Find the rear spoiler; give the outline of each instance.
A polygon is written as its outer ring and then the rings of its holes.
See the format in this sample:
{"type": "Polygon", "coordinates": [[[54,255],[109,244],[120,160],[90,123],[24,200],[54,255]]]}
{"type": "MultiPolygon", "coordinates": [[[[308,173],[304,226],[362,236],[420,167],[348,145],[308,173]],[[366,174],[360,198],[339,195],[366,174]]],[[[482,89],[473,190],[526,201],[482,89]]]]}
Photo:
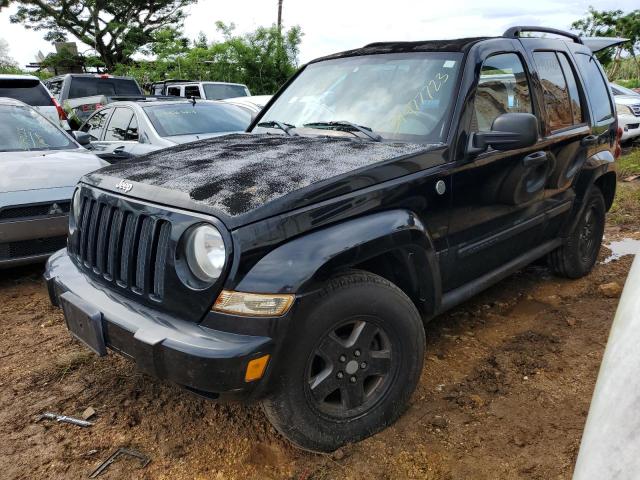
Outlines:
{"type": "Polygon", "coordinates": [[[598,52],[603,50],[629,41],[629,39],[617,37],[581,37],[582,43],[587,47],[594,53],[598,52]]]}

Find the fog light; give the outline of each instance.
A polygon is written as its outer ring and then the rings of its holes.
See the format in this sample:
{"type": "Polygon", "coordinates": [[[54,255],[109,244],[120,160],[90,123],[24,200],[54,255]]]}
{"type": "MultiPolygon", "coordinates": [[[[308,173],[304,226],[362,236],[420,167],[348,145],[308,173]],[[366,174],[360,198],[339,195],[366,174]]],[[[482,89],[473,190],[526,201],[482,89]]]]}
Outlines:
{"type": "Polygon", "coordinates": [[[245,375],[245,381],[248,382],[260,379],[263,375],[266,369],[270,355],[267,354],[261,357],[252,360],[248,363],[245,375]]]}
{"type": "Polygon", "coordinates": [[[294,294],[260,294],[229,291],[223,290],[218,297],[213,307],[213,310],[225,313],[236,314],[246,316],[280,316],[285,314],[290,308],[295,298],[294,294]]]}

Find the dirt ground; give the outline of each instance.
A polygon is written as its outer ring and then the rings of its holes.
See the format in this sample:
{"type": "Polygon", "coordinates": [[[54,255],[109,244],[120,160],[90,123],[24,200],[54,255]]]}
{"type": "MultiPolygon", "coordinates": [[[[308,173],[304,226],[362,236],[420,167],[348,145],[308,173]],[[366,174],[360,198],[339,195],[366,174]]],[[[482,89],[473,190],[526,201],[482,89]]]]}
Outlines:
{"type": "MultiPolygon", "coordinates": [[[[616,290],[603,292],[600,286],[614,281],[622,286],[633,258],[629,256],[605,264],[601,261],[610,253],[603,247],[598,265],[590,276],[577,281],[555,279],[543,265],[533,265],[427,325],[427,355],[420,384],[405,415],[390,428],[358,444],[346,447],[331,455],[315,455],[295,449],[276,434],[257,405],[216,404],[194,396],[174,386],[137,372],[133,364],[115,355],[97,359],[68,335],[60,311],[50,306],[39,266],[0,272],[0,476],[4,479],[85,479],[97,465],[118,447],[131,447],[147,454],[152,462],[142,470],[132,461],[115,462],[100,478],[111,479],[401,479],[567,479],[571,476],[596,376],[618,300],[616,290]],[[88,429],[47,421],[36,422],[37,414],[46,411],[78,416],[88,407],[96,409],[95,425],[88,429]]],[[[607,228],[606,239],[640,238],[638,224],[607,228]]]]}

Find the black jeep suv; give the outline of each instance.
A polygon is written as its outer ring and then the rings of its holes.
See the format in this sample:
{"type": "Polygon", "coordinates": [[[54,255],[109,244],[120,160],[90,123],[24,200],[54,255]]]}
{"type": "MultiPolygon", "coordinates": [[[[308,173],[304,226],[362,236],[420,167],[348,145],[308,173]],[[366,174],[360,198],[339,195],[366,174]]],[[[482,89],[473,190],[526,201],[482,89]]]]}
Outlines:
{"type": "Polygon", "coordinates": [[[182,145],[99,170],[82,178],[73,198],[67,248],[49,259],[46,274],[52,303],[62,306],[70,333],[101,355],[110,349],[134,360],[139,369],[211,398],[260,399],[268,417],[284,436],[305,449],[327,451],[363,438],[391,424],[403,411],[420,377],[426,343],[423,323],[544,255],[554,273],[571,278],[585,276],[595,263],[615,189],[614,159],[619,152],[617,127],[612,98],[602,70],[585,40],[556,30],[565,38],[529,38],[519,34],[530,27],[512,28],[501,37],[403,43],[379,43],[316,60],[301,68],[259,115],[247,132],[182,145]]]}

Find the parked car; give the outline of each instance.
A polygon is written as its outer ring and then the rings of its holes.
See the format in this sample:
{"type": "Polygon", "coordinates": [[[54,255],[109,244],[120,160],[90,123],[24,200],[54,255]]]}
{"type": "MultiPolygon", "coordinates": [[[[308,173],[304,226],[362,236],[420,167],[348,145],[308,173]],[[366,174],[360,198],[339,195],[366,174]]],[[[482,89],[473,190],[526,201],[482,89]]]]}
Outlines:
{"type": "Polygon", "coordinates": [[[250,110],[255,114],[261,111],[271,99],[273,97],[270,95],[257,95],[259,96],[254,96],[236,97],[225,99],[224,102],[239,106],[246,108],[250,110]]]}
{"type": "Polygon", "coordinates": [[[154,95],[164,95],[191,98],[213,100],[220,100],[235,97],[246,96],[250,96],[251,94],[247,86],[242,84],[222,82],[199,82],[175,80],[154,83],[151,90],[154,95]]]}
{"type": "Polygon", "coordinates": [[[181,100],[160,101],[156,100],[115,102],[97,111],[81,126],[80,131],[88,133],[92,141],[87,147],[101,158],[111,163],[168,147],[233,132],[244,132],[251,122],[252,112],[245,108],[225,104],[221,102],[181,100]]]}
{"type": "Polygon", "coordinates": [[[640,339],[640,256],[636,256],[626,282],[610,332],[590,407],[572,480],[617,479],[621,480],[636,479],[640,470],[640,457],[636,454],[640,449],[640,416],[637,409],[640,404],[640,384],[637,373],[640,368],[640,357],[638,346],[640,339]]]}
{"type": "Polygon", "coordinates": [[[553,29],[532,28],[564,38],[520,38],[527,27],[513,27],[501,37],[417,42],[378,43],[315,60],[302,68],[259,115],[246,133],[207,139],[147,154],[136,161],[122,162],[85,176],[74,193],[68,248],[50,259],[45,272],[53,304],[62,306],[71,333],[102,356],[108,348],[134,360],[143,371],[174,382],[209,398],[260,400],[270,421],[287,438],[304,449],[327,451],[371,435],[394,422],[403,413],[421,375],[425,346],[424,323],[537,259],[547,255],[552,272],[571,279],[587,275],[595,263],[616,184],[614,161],[621,151],[613,99],[602,69],[585,39],[553,29]]]}
{"type": "Polygon", "coordinates": [[[612,83],[610,86],[614,95],[619,125],[623,130],[622,141],[632,140],[640,136],[640,94],[630,89],[612,83]]]}
{"type": "Polygon", "coordinates": [[[128,77],[121,77],[104,74],[68,74],[54,77],[46,81],[47,88],[51,91],[58,101],[69,114],[69,120],[75,130],[96,110],[113,101],[122,100],[144,98],[144,94],[135,79],[128,77]]]}
{"type": "Polygon", "coordinates": [[[83,148],[68,134],[41,114],[33,107],[14,99],[0,97],[0,268],[41,261],[66,245],[70,200],[76,184],[82,175],[102,167],[105,163],[83,148]]]}
{"type": "Polygon", "coordinates": [[[58,102],[48,90],[38,77],[31,75],[0,74],[0,97],[13,98],[23,102],[35,108],[43,115],[66,130],[70,130],[66,114],[58,102]]]}

